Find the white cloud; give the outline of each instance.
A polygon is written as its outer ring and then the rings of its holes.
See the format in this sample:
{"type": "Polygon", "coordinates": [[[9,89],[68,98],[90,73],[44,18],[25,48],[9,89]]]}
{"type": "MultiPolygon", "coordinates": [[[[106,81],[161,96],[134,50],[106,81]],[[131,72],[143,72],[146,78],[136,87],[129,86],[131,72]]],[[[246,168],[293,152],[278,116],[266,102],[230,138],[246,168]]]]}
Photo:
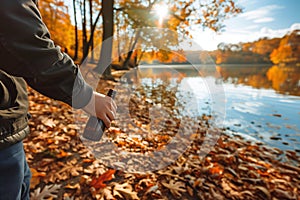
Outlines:
{"type": "Polygon", "coordinates": [[[282,37],[288,33],[289,33],[295,30],[300,30],[300,23],[296,23],[292,24],[289,28],[283,29],[274,30],[266,27],[265,27],[261,29],[260,30],[258,34],[259,35],[261,36],[259,37],[270,37],[268,38],[282,37]]]}
{"type": "Polygon", "coordinates": [[[252,22],[256,23],[264,23],[274,21],[274,18],[270,17],[263,17],[265,18],[256,19],[252,22]]]}
{"type": "Polygon", "coordinates": [[[290,29],[290,31],[296,30],[300,30],[300,23],[296,23],[292,25],[290,29]]]}
{"type": "Polygon", "coordinates": [[[231,43],[236,44],[240,42],[252,42],[259,39],[264,37],[273,38],[278,37],[282,37],[288,33],[292,32],[294,30],[300,30],[300,23],[294,23],[296,24],[292,24],[289,28],[283,29],[278,29],[276,30],[265,27],[257,31],[253,31],[253,30],[256,26],[251,27],[247,27],[244,29],[232,29],[220,34],[217,34],[211,31],[207,31],[194,33],[194,41],[205,50],[212,50],[216,49],[218,44],[222,42],[227,43],[231,43]]]}
{"type": "Polygon", "coordinates": [[[255,10],[248,11],[241,14],[240,17],[244,18],[247,20],[253,21],[255,23],[261,23],[273,21],[274,19],[271,17],[273,12],[276,10],[283,9],[284,7],[277,5],[273,4],[275,5],[270,5],[259,8],[255,10]]]}
{"type": "Polygon", "coordinates": [[[255,24],[254,25],[250,25],[245,27],[244,30],[255,30],[256,28],[256,31],[258,27],[259,29],[259,25],[255,24]]]}
{"type": "MultiPolygon", "coordinates": [[[[208,50],[212,50],[216,49],[218,44],[222,42],[227,43],[232,43],[236,44],[240,42],[252,42],[261,38],[268,37],[266,38],[282,37],[296,29],[300,30],[300,23],[298,22],[293,24],[289,27],[284,28],[280,29],[274,29],[270,28],[276,23],[274,23],[277,18],[277,14],[280,13],[289,12],[284,5],[273,4],[260,7],[257,7],[257,5],[261,5],[261,0],[238,0],[238,4],[246,6],[244,12],[233,18],[225,22],[226,27],[226,31],[220,34],[216,34],[208,30],[202,31],[198,31],[194,34],[194,40],[204,49],[208,50]],[[255,9],[246,9],[251,7],[255,9]]],[[[278,23],[280,21],[278,18],[278,23]]]]}
{"type": "Polygon", "coordinates": [[[250,0],[252,1],[246,0],[238,0],[237,3],[239,5],[249,5],[247,6],[251,5],[255,5],[257,3],[256,0],[250,0]]]}

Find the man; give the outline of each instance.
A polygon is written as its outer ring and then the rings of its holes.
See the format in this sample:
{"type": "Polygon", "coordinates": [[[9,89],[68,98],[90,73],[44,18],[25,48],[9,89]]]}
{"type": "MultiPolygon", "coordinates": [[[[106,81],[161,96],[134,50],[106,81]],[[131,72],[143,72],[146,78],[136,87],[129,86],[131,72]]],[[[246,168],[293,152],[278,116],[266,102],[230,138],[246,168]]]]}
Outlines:
{"type": "Polygon", "coordinates": [[[29,128],[27,124],[28,116],[27,117],[28,105],[26,83],[39,92],[47,96],[64,102],[75,108],[82,108],[87,112],[103,120],[104,124],[109,127],[111,122],[114,118],[116,111],[116,106],[114,102],[110,97],[94,92],[90,86],[84,81],[77,66],[73,62],[69,56],[61,52],[60,48],[55,46],[51,39],[48,31],[42,20],[35,1],[30,0],[2,0],[0,8],[0,199],[6,200],[29,199],[29,185],[31,174],[25,158],[22,141],[29,132],[29,128]]]}

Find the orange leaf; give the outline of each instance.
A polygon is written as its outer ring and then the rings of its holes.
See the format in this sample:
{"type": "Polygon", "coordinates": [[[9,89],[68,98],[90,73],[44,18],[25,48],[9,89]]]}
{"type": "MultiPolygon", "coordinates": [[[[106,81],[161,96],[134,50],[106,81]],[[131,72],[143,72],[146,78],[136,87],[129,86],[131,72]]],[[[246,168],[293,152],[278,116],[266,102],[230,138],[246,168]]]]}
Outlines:
{"type": "Polygon", "coordinates": [[[57,154],[57,158],[61,158],[66,157],[71,155],[71,153],[66,152],[62,150],[61,149],[59,154],[57,154]]]}
{"type": "Polygon", "coordinates": [[[32,178],[30,180],[30,188],[33,189],[40,183],[41,177],[45,177],[47,175],[43,172],[39,172],[35,169],[34,168],[30,168],[31,174],[32,174],[32,178]]]}
{"type": "Polygon", "coordinates": [[[82,161],[85,163],[92,163],[96,160],[94,159],[83,159],[82,161]]]}
{"type": "Polygon", "coordinates": [[[47,147],[50,149],[57,149],[58,147],[59,146],[55,144],[51,144],[47,147]]]}
{"type": "Polygon", "coordinates": [[[46,175],[46,173],[44,172],[39,172],[35,169],[34,168],[30,168],[30,170],[33,178],[34,177],[45,177],[46,175]]]}
{"type": "Polygon", "coordinates": [[[214,163],[213,167],[209,169],[210,173],[213,174],[218,175],[216,174],[220,175],[223,174],[224,169],[222,168],[224,167],[222,167],[216,163],[214,163]]]}
{"type": "Polygon", "coordinates": [[[55,142],[56,141],[50,138],[48,139],[47,140],[47,144],[51,144],[55,142]]]}
{"type": "Polygon", "coordinates": [[[100,189],[106,187],[105,181],[109,181],[112,180],[112,176],[116,171],[117,170],[113,170],[111,169],[107,171],[101,175],[97,178],[93,179],[90,184],[90,186],[94,187],[96,189],[100,189]]]}

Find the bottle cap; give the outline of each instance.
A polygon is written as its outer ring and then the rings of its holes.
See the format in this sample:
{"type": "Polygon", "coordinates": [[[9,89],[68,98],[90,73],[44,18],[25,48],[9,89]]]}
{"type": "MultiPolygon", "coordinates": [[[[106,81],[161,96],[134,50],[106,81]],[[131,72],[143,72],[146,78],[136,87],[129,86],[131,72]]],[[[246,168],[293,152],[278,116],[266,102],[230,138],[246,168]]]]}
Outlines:
{"type": "Polygon", "coordinates": [[[116,92],[115,90],[109,89],[108,94],[107,92],[107,96],[111,97],[113,100],[115,98],[116,92]]]}

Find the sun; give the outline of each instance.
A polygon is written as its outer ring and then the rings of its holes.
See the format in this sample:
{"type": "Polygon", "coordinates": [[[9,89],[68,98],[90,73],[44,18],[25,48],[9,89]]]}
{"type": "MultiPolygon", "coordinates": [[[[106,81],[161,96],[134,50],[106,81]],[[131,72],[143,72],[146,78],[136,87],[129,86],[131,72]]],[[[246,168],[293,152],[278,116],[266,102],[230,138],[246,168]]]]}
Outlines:
{"type": "Polygon", "coordinates": [[[163,18],[167,16],[168,12],[168,6],[165,4],[158,4],[160,5],[156,5],[155,8],[156,15],[157,15],[161,18],[163,18]]]}
{"type": "Polygon", "coordinates": [[[159,18],[159,24],[163,24],[162,23],[164,19],[168,14],[168,6],[165,4],[158,4],[160,5],[156,5],[154,9],[156,14],[159,18]]]}

